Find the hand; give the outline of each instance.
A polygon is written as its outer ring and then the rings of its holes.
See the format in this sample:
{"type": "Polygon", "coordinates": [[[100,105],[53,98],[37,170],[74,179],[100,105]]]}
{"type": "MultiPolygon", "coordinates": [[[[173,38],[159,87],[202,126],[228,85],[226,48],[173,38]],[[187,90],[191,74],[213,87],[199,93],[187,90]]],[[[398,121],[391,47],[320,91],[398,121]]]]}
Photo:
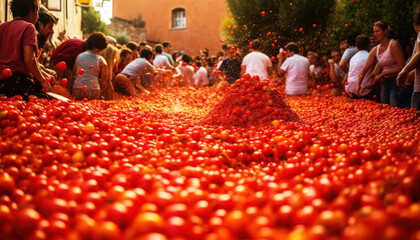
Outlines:
{"type": "Polygon", "coordinates": [[[398,75],[396,81],[397,87],[398,85],[399,89],[401,89],[405,88],[405,84],[408,74],[405,70],[402,70],[398,75]]]}
{"type": "Polygon", "coordinates": [[[379,82],[380,82],[383,77],[383,76],[384,75],[380,74],[375,76],[373,81],[375,84],[379,82]]]}
{"type": "Polygon", "coordinates": [[[333,63],[334,65],[334,60],[332,59],[328,59],[328,63],[332,65],[333,63]]]}

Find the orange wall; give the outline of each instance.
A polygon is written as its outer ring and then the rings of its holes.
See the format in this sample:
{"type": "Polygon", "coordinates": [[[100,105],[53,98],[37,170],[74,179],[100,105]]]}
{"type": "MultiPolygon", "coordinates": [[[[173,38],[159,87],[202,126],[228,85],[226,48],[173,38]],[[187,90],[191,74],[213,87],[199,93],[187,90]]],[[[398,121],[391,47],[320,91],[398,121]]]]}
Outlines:
{"type": "Polygon", "coordinates": [[[113,16],[125,19],[131,19],[141,15],[146,24],[147,40],[157,42],[170,41],[172,44],[172,50],[184,50],[187,54],[198,55],[200,50],[204,48],[208,48],[211,55],[215,55],[218,50],[220,52],[222,35],[221,30],[221,24],[226,15],[226,0],[113,0],[113,16]],[[187,25],[186,29],[171,29],[172,25],[172,10],[177,8],[184,8],[185,10],[187,25]]]}

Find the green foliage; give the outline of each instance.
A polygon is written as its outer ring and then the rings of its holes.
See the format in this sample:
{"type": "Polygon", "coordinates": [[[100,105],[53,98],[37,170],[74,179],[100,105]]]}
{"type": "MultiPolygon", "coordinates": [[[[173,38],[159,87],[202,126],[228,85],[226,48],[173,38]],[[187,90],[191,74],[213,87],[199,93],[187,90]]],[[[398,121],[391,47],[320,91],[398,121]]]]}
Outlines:
{"type": "Polygon", "coordinates": [[[302,51],[306,48],[313,48],[323,44],[321,37],[323,32],[326,31],[326,24],[329,19],[330,14],[334,9],[336,2],[335,0],[320,0],[316,1],[310,0],[296,0],[292,1],[278,0],[226,0],[232,15],[236,29],[225,30],[226,39],[239,46],[247,48],[249,42],[256,38],[258,38],[263,41],[263,47],[267,53],[275,54],[278,50],[279,46],[283,46],[291,41],[295,41],[302,47],[302,51]]]}
{"type": "Polygon", "coordinates": [[[132,23],[135,27],[144,28],[146,23],[144,23],[146,22],[142,20],[142,16],[140,14],[139,16],[130,21],[130,23],[132,23]]]}
{"type": "Polygon", "coordinates": [[[89,34],[98,31],[102,32],[106,35],[108,35],[108,27],[102,20],[101,22],[101,17],[99,12],[94,10],[95,9],[91,6],[88,8],[83,8],[82,11],[82,20],[81,24],[82,30],[84,34],[89,34]]]}
{"type": "Polygon", "coordinates": [[[123,33],[119,33],[116,38],[117,42],[118,43],[122,45],[124,45],[128,43],[131,39],[130,36],[127,35],[126,32],[121,32],[123,33]]]}

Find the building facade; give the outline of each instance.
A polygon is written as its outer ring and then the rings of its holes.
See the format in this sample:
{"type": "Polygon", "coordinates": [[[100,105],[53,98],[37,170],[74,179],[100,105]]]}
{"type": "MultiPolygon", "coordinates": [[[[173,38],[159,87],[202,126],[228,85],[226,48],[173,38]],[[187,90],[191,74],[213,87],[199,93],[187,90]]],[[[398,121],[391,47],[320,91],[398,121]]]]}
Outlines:
{"type": "MultiPolygon", "coordinates": [[[[54,29],[55,31],[55,35],[56,37],[60,31],[66,30],[66,35],[71,38],[82,38],[83,36],[81,29],[81,17],[82,13],[81,4],[76,0],[41,0],[42,4],[47,7],[51,14],[60,19],[54,29]]],[[[10,10],[10,0],[0,0],[0,23],[7,21],[14,19],[10,10]]]]}
{"type": "Polygon", "coordinates": [[[208,48],[210,55],[214,55],[221,50],[222,28],[222,22],[227,14],[227,9],[226,0],[113,0],[113,17],[130,20],[140,16],[146,23],[145,27],[147,34],[147,40],[152,43],[160,43],[164,41],[170,41],[172,44],[172,50],[184,50],[187,54],[196,55],[200,54],[200,49],[208,48]]]}

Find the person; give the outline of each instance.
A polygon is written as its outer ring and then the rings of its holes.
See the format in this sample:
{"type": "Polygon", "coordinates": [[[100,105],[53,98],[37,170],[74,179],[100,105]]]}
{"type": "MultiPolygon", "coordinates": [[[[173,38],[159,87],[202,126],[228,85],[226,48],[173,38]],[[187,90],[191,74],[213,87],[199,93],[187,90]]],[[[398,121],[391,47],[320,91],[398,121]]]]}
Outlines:
{"type": "Polygon", "coordinates": [[[261,43],[260,40],[256,39],[252,41],[252,47],[253,51],[245,56],[242,62],[241,69],[241,76],[245,74],[246,73],[250,74],[252,76],[258,76],[260,80],[265,80],[269,78],[269,77],[272,73],[272,63],[269,57],[260,51],[261,47],[261,43]]]}
{"type": "Polygon", "coordinates": [[[382,21],[379,21],[374,24],[373,29],[374,34],[379,44],[372,49],[359,75],[359,78],[364,78],[370,68],[375,65],[375,60],[377,61],[377,65],[371,75],[373,79],[372,85],[382,83],[381,92],[381,103],[390,105],[394,107],[398,107],[397,96],[399,91],[396,82],[396,78],[399,72],[403,69],[405,60],[402,49],[398,41],[394,41],[392,38],[392,31],[390,31],[388,24],[382,21]]]}
{"type": "Polygon", "coordinates": [[[130,96],[138,96],[137,89],[146,93],[150,92],[142,85],[142,80],[144,84],[145,78],[158,71],[152,64],[153,58],[153,52],[145,47],[140,53],[140,57],[130,62],[114,79],[114,87],[119,91],[130,96]]]}
{"type": "Polygon", "coordinates": [[[297,44],[292,41],[285,46],[287,59],[283,63],[278,73],[282,78],[286,73],[286,83],[285,94],[290,96],[297,95],[303,95],[307,93],[309,87],[308,86],[309,61],[307,58],[298,54],[299,50],[297,44]]]}
{"type": "Polygon", "coordinates": [[[42,52],[42,49],[47,40],[54,34],[54,30],[53,28],[54,26],[57,22],[55,17],[49,13],[39,13],[39,17],[37,22],[36,24],[37,34],[38,48],[39,52],[42,52]]]}
{"type": "Polygon", "coordinates": [[[314,81],[315,84],[319,84],[322,80],[322,72],[323,66],[321,57],[318,53],[314,53],[313,58],[312,64],[310,64],[309,69],[309,73],[310,79],[314,81]]]}
{"type": "Polygon", "coordinates": [[[170,54],[172,50],[172,44],[168,41],[166,41],[162,43],[163,47],[163,51],[162,55],[166,57],[168,60],[171,66],[174,67],[175,65],[174,60],[172,58],[171,54],[170,54]]]}
{"type": "Polygon", "coordinates": [[[65,78],[68,80],[67,89],[70,93],[72,91],[74,82],[73,66],[77,56],[82,52],[86,51],[86,40],[78,39],[69,39],[61,44],[53,51],[50,59],[51,63],[50,67],[57,73],[57,78],[60,79],[65,78]],[[63,70],[56,67],[56,65],[61,62],[65,62],[67,67],[67,68],[63,70]]]}
{"type": "Polygon", "coordinates": [[[241,64],[242,60],[240,58],[237,54],[236,47],[235,47],[231,45],[227,47],[228,51],[227,52],[227,57],[223,60],[219,69],[222,73],[222,76],[226,78],[226,79],[229,84],[233,84],[236,80],[240,78],[241,68],[241,64]]]}
{"type": "Polygon", "coordinates": [[[155,47],[155,57],[153,61],[153,65],[156,67],[171,67],[169,61],[166,57],[162,55],[163,51],[163,47],[161,44],[157,44],[155,47]]]}
{"type": "Polygon", "coordinates": [[[111,45],[115,47],[117,47],[117,41],[114,37],[110,36],[107,36],[107,40],[109,45],[111,45]]]}
{"type": "Polygon", "coordinates": [[[411,103],[410,107],[420,111],[420,49],[418,45],[420,41],[420,7],[417,7],[415,11],[414,18],[414,28],[417,33],[417,39],[416,39],[411,59],[398,75],[396,80],[397,84],[400,89],[404,87],[408,82],[412,81],[412,77],[414,81],[413,92],[411,98],[411,103]],[[406,78],[411,75],[408,79],[406,78]]]}
{"type": "Polygon", "coordinates": [[[343,81],[346,75],[346,73],[338,66],[338,62],[339,64],[341,58],[340,51],[336,50],[332,50],[331,53],[331,59],[328,60],[328,62],[330,66],[330,73],[329,71],[330,78],[332,82],[336,88],[341,89],[341,84],[343,81]]]}
{"type": "Polygon", "coordinates": [[[180,63],[176,69],[179,75],[180,73],[181,77],[179,84],[181,86],[187,85],[194,86],[195,82],[194,73],[194,68],[190,65],[191,59],[188,54],[183,54],[180,63]]]}
{"type": "Polygon", "coordinates": [[[114,77],[124,69],[132,60],[132,51],[129,49],[125,47],[123,47],[120,51],[120,55],[118,63],[116,64],[115,65],[113,73],[114,73],[114,77]]]}
{"type": "Polygon", "coordinates": [[[140,53],[142,50],[146,48],[147,44],[147,42],[145,41],[141,41],[139,44],[138,52],[140,53]]]}
{"type": "Polygon", "coordinates": [[[34,24],[36,23],[38,16],[39,4],[37,0],[13,0],[10,5],[13,17],[13,20],[4,23],[0,25],[0,72],[7,68],[11,70],[13,76],[4,76],[0,73],[0,94],[10,97],[17,95],[21,95],[23,99],[27,100],[29,95],[35,95],[39,97],[46,97],[44,91],[51,91],[51,86],[46,78],[42,73],[40,69],[39,64],[36,58],[37,40],[36,32],[34,24]]]}
{"type": "Polygon", "coordinates": [[[347,73],[348,71],[348,64],[353,56],[358,52],[358,50],[355,43],[356,39],[359,34],[360,33],[356,32],[352,31],[354,32],[350,32],[347,37],[347,42],[349,46],[350,47],[346,48],[339,63],[339,67],[345,72],[347,73]]]}
{"type": "Polygon", "coordinates": [[[108,44],[107,48],[104,49],[100,54],[105,60],[107,64],[106,66],[107,70],[106,72],[107,72],[105,79],[102,79],[103,84],[103,88],[101,88],[101,98],[105,99],[106,100],[113,100],[114,98],[114,87],[112,81],[112,80],[114,76],[114,65],[116,65],[118,61],[118,55],[119,51],[114,45],[110,44],[108,44]]]}
{"type": "Polygon", "coordinates": [[[369,55],[368,48],[369,50],[369,42],[370,42],[368,37],[364,35],[359,35],[356,39],[356,45],[359,50],[351,59],[349,65],[349,70],[347,80],[348,85],[345,85],[345,91],[350,98],[361,99],[359,98],[373,100],[372,83],[370,79],[370,73],[372,72],[372,68],[368,70],[364,77],[365,78],[359,78],[359,74],[365,63],[369,55]]]}
{"type": "Polygon", "coordinates": [[[207,63],[207,59],[206,55],[202,55],[200,58],[200,60],[196,62],[196,65],[198,69],[194,76],[195,78],[195,86],[198,87],[207,86],[209,85],[208,72],[206,68],[207,63]]]}
{"type": "Polygon", "coordinates": [[[132,51],[133,59],[135,59],[139,57],[138,54],[139,52],[138,51],[139,47],[135,42],[131,41],[129,41],[125,46],[128,48],[132,51]]]}
{"type": "Polygon", "coordinates": [[[87,50],[77,56],[74,66],[73,70],[76,76],[73,87],[72,96],[77,100],[81,100],[85,98],[90,100],[95,99],[99,99],[101,95],[101,90],[105,90],[105,85],[107,70],[107,64],[104,58],[98,54],[107,47],[107,38],[103,33],[99,32],[93,32],[89,37],[86,42],[87,50]]]}
{"type": "Polygon", "coordinates": [[[339,46],[340,50],[340,55],[342,56],[347,48],[349,48],[349,44],[348,44],[347,40],[345,40],[341,42],[339,46]]]}

